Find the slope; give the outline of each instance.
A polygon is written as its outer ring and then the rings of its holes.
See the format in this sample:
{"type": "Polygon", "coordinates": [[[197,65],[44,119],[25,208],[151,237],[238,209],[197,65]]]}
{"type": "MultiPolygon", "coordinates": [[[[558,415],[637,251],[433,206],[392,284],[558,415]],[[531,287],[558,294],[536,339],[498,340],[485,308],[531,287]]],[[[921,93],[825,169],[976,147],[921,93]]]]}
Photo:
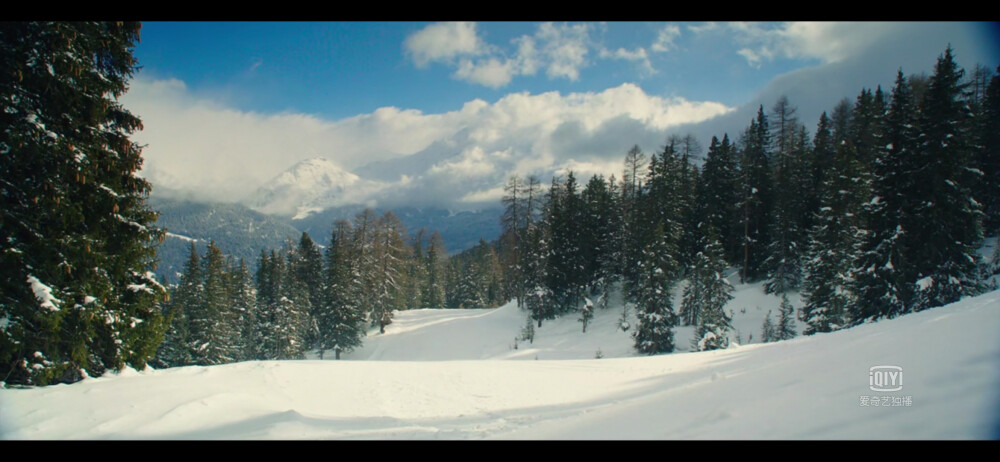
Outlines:
{"type": "MultiPolygon", "coordinates": [[[[489,352],[481,349],[482,344],[504,342],[509,325],[520,325],[520,314],[511,305],[498,310],[424,310],[401,314],[391,330],[355,355],[373,357],[401,356],[389,343],[409,338],[415,360],[250,362],[210,367],[190,367],[118,374],[48,388],[0,390],[0,436],[7,439],[63,438],[211,438],[541,439],[780,438],[918,439],[935,438],[976,439],[1000,437],[1000,334],[995,330],[1000,313],[1000,292],[991,292],[955,304],[844,331],[770,344],[752,344],[715,352],[575,360],[548,360],[544,350],[537,361],[481,360],[425,360],[440,350],[428,338],[448,332],[464,332],[449,339],[455,342],[496,335],[497,339],[468,348],[453,342],[450,351],[480,349],[469,355],[494,358],[524,357],[520,353],[494,346],[489,352]],[[906,377],[899,392],[871,391],[869,368],[888,365],[901,367],[906,377]],[[872,406],[871,396],[887,397],[887,405],[872,406]]],[[[571,336],[556,335],[560,322],[545,324],[534,347],[560,351],[557,345],[544,346],[545,336],[566,343],[571,336]]]]}

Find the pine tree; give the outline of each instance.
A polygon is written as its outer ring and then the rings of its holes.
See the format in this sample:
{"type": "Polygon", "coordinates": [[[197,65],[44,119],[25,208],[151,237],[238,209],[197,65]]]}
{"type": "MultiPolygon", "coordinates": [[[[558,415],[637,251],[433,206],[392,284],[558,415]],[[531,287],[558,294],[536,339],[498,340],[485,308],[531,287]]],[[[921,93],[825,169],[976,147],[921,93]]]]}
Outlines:
{"type": "Polygon", "coordinates": [[[361,288],[355,285],[356,262],[351,259],[352,227],[349,221],[342,219],[335,221],[330,243],[326,252],[326,280],[324,286],[326,293],[317,321],[319,331],[317,346],[321,360],[326,349],[334,349],[335,359],[339,360],[342,353],[351,351],[362,343],[365,334],[364,325],[364,315],[358,303],[361,288]]]}
{"type": "Polygon", "coordinates": [[[868,228],[858,262],[852,270],[853,291],[858,297],[851,307],[851,317],[858,322],[883,316],[891,317],[904,313],[912,303],[914,289],[908,275],[908,257],[904,237],[910,222],[907,217],[915,206],[907,190],[916,186],[908,184],[916,166],[911,163],[917,148],[918,113],[908,81],[899,70],[893,91],[886,121],[888,148],[880,151],[873,160],[872,181],[873,198],[864,205],[868,228]]]}
{"type": "Polygon", "coordinates": [[[805,250],[806,230],[802,226],[806,224],[808,191],[808,181],[807,146],[795,115],[796,109],[788,103],[787,98],[781,97],[772,110],[774,121],[772,139],[774,146],[775,166],[775,197],[774,214],[770,230],[771,240],[763,266],[769,279],[765,285],[765,292],[770,293],[781,293],[798,288],[801,283],[802,264],[801,260],[805,250]]]}
{"type": "MultiPolygon", "coordinates": [[[[726,261],[733,263],[742,262],[742,228],[738,226],[740,219],[738,205],[739,177],[738,165],[734,148],[729,141],[728,135],[724,135],[722,142],[713,136],[700,178],[697,204],[704,209],[703,216],[704,224],[718,231],[723,247],[726,261]]],[[[704,225],[701,229],[707,229],[704,225]]]]}
{"type": "Polygon", "coordinates": [[[409,257],[409,249],[405,244],[403,236],[406,232],[397,216],[390,211],[384,214],[375,224],[375,228],[373,252],[374,265],[372,276],[371,292],[372,300],[370,318],[373,326],[379,326],[380,333],[385,333],[385,326],[391,324],[394,311],[404,308],[403,291],[405,284],[405,263],[409,257]]]}
{"type": "Polygon", "coordinates": [[[518,305],[522,306],[525,291],[523,269],[524,239],[524,232],[527,227],[528,215],[526,204],[526,186],[521,178],[516,175],[512,175],[505,186],[502,201],[504,212],[501,218],[501,224],[502,230],[501,241],[507,243],[506,248],[510,250],[504,254],[505,268],[504,272],[508,275],[512,285],[512,290],[517,300],[518,305]]]}
{"type": "Polygon", "coordinates": [[[163,343],[158,351],[156,364],[162,367],[174,367],[194,364],[193,347],[191,342],[189,313],[197,311],[205,303],[203,273],[196,245],[192,242],[190,248],[190,252],[179,282],[171,291],[170,312],[170,324],[163,343]]]}
{"type": "Polygon", "coordinates": [[[938,60],[921,107],[917,152],[914,157],[920,166],[912,176],[914,206],[912,224],[904,227],[912,264],[919,289],[914,308],[919,310],[951,303],[972,289],[975,267],[975,248],[982,236],[980,222],[982,213],[972,194],[972,187],[978,179],[972,171],[972,153],[970,147],[970,111],[964,96],[963,71],[955,64],[950,46],[938,60]]]}
{"type": "Polygon", "coordinates": [[[762,325],[762,329],[761,342],[766,343],[772,342],[777,340],[775,331],[775,327],[772,321],[771,316],[771,311],[769,310],[762,325]]]}
{"type": "Polygon", "coordinates": [[[853,282],[850,276],[851,265],[860,255],[860,241],[864,237],[860,214],[864,191],[857,180],[863,168],[844,142],[836,149],[832,171],[825,176],[820,191],[820,208],[817,214],[814,227],[810,232],[809,248],[805,265],[806,273],[804,288],[807,298],[801,313],[802,320],[811,326],[805,331],[807,335],[816,332],[827,332],[841,328],[846,324],[848,307],[855,306],[852,292],[853,282]]]}
{"type": "Polygon", "coordinates": [[[424,300],[423,306],[431,308],[443,308],[445,305],[445,279],[447,256],[447,252],[441,234],[435,231],[431,236],[428,248],[426,262],[427,285],[423,292],[424,300]]]}
{"type": "Polygon", "coordinates": [[[295,258],[291,261],[293,274],[296,281],[306,293],[310,308],[308,314],[307,329],[304,333],[306,343],[310,348],[314,347],[317,340],[319,310],[323,305],[322,297],[324,292],[323,267],[322,255],[318,247],[307,232],[303,232],[295,252],[295,258]]]}
{"type": "Polygon", "coordinates": [[[154,359],[151,363],[156,368],[167,368],[188,365],[193,363],[190,349],[188,345],[188,321],[181,304],[171,303],[167,315],[168,329],[154,359]]]}
{"type": "Polygon", "coordinates": [[[192,354],[195,364],[204,365],[212,365],[229,363],[237,360],[239,356],[240,330],[230,304],[231,297],[225,258],[222,252],[213,241],[208,246],[205,257],[202,261],[202,273],[203,299],[200,304],[193,305],[189,312],[189,339],[193,349],[192,354]]]}
{"type": "Polygon", "coordinates": [[[257,319],[257,291],[248,266],[244,260],[240,259],[239,266],[230,274],[232,286],[230,292],[231,296],[230,303],[233,314],[234,328],[237,332],[237,348],[238,354],[235,359],[239,361],[255,359],[255,349],[260,340],[256,337],[257,331],[256,327],[257,319]]]}
{"type": "Polygon", "coordinates": [[[284,359],[300,359],[304,357],[305,343],[305,330],[308,323],[308,313],[309,305],[308,296],[296,279],[291,265],[286,257],[292,256],[291,246],[287,246],[282,253],[272,250],[269,256],[261,262],[258,279],[264,283],[259,289],[262,298],[258,311],[258,325],[260,342],[258,358],[267,360],[284,359]]]}
{"type": "Polygon", "coordinates": [[[733,298],[731,294],[733,288],[724,277],[725,264],[722,247],[715,236],[715,232],[710,230],[707,234],[709,236],[703,250],[695,256],[688,286],[685,291],[681,311],[682,315],[687,313],[692,324],[697,325],[692,347],[700,351],[725,348],[729,345],[729,331],[732,327],[731,320],[724,310],[724,306],[733,298]]]}
{"type": "Polygon", "coordinates": [[[607,293],[614,278],[612,271],[613,259],[612,239],[613,227],[617,222],[614,216],[614,198],[608,184],[602,176],[595,175],[589,181],[581,194],[583,209],[581,215],[581,222],[577,226],[587,231],[580,233],[582,255],[584,267],[583,272],[584,277],[582,283],[588,287],[591,295],[598,294],[602,296],[607,293]]]}
{"type": "Polygon", "coordinates": [[[530,224],[526,234],[527,238],[525,283],[526,289],[525,306],[530,315],[530,319],[537,321],[539,329],[542,325],[543,320],[555,318],[555,313],[553,296],[547,283],[548,279],[548,261],[546,257],[549,253],[549,247],[548,226],[544,222],[530,224]]]}
{"type": "Polygon", "coordinates": [[[643,212],[640,208],[647,167],[647,159],[637,145],[629,150],[625,157],[622,181],[620,205],[622,220],[620,243],[620,251],[621,261],[618,267],[622,270],[623,288],[626,300],[634,301],[639,278],[638,266],[642,258],[644,243],[642,233],[644,222],[643,212]]]}
{"type": "Polygon", "coordinates": [[[742,196],[740,206],[742,212],[743,242],[743,261],[741,275],[742,281],[755,281],[763,275],[763,263],[767,255],[766,251],[770,243],[769,229],[773,206],[773,179],[770,166],[768,148],[770,143],[767,119],[761,106],[756,117],[745,132],[742,141],[743,149],[741,175],[742,196]]]}
{"type": "Polygon", "coordinates": [[[85,374],[96,376],[128,366],[140,369],[153,357],[166,329],[160,304],[167,294],[153,273],[155,246],[164,235],[154,224],[157,215],[145,205],[152,186],[137,174],[142,165],[141,147],[128,138],[142,123],[119,102],[137,65],[132,51],[139,38],[140,24],[129,22],[80,22],[66,23],[6,22],[0,26],[0,124],[4,129],[0,135],[0,255],[0,316],[6,327],[0,330],[0,379],[10,384],[45,384],[77,381],[85,374]]]}
{"type": "Polygon", "coordinates": [[[588,298],[584,296],[584,304],[580,310],[580,316],[577,320],[582,323],[582,332],[586,333],[587,326],[594,316],[594,303],[588,298]]]}
{"type": "Polygon", "coordinates": [[[992,76],[986,89],[978,124],[978,169],[982,172],[977,200],[981,205],[985,214],[983,225],[985,235],[992,236],[1000,235],[1000,65],[996,73],[992,76]]]}
{"type": "Polygon", "coordinates": [[[635,347],[638,352],[646,354],[668,353],[674,351],[673,329],[677,324],[677,317],[672,308],[672,293],[673,280],[677,272],[677,265],[674,259],[676,236],[667,236],[662,225],[656,229],[656,237],[643,253],[643,260],[640,266],[640,280],[636,295],[638,325],[633,335],[635,347]]]}
{"type": "Polygon", "coordinates": [[[788,300],[786,295],[782,294],[781,302],[779,310],[780,315],[779,316],[778,324],[774,330],[773,336],[775,340],[787,340],[793,338],[797,335],[794,324],[795,315],[794,308],[788,300]]]}
{"type": "Polygon", "coordinates": [[[424,255],[423,244],[425,229],[421,227],[412,239],[410,257],[406,263],[406,283],[404,289],[405,309],[426,308],[421,304],[424,298],[422,292],[426,284],[426,264],[424,255]]]}
{"type": "Polygon", "coordinates": [[[561,314],[576,310],[583,295],[585,280],[584,273],[585,257],[582,246],[581,225],[584,208],[578,192],[575,176],[569,171],[564,184],[555,176],[550,190],[548,211],[551,243],[549,258],[549,288],[554,297],[557,311],[561,314]]]}

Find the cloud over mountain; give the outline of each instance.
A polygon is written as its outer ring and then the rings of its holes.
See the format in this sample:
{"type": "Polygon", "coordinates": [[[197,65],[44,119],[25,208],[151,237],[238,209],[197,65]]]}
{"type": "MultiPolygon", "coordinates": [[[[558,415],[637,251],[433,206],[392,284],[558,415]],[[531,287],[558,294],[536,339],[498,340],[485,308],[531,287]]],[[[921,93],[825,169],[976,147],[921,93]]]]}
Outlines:
{"type": "Polygon", "coordinates": [[[323,157],[349,172],[357,171],[360,177],[386,183],[383,187],[361,188],[363,194],[353,190],[358,184],[344,180],[345,189],[361,202],[372,199],[385,203],[428,203],[469,208],[494,196],[483,192],[494,190],[512,173],[550,173],[575,163],[618,162],[633,143],[653,148],[662,143],[666,128],[703,121],[732,110],[720,103],[651,96],[632,83],[594,93],[511,93],[492,104],[476,98],[457,110],[438,114],[388,107],[334,122],[305,114],[263,114],[240,111],[191,95],[181,81],[138,78],[124,102],[144,120],[146,129],[135,137],[146,146],[144,173],[155,185],[192,192],[204,198],[227,201],[243,200],[272,177],[305,159],[323,157]]]}

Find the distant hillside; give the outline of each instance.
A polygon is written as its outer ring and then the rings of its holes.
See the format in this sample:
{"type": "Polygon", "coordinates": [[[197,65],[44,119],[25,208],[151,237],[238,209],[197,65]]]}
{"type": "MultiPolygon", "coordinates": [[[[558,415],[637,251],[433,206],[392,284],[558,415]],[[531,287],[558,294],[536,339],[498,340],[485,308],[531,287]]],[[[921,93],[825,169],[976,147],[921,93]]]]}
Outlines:
{"type": "Polygon", "coordinates": [[[168,235],[158,250],[159,263],[156,273],[171,282],[175,282],[189,255],[191,242],[195,240],[200,255],[204,255],[208,243],[213,240],[225,253],[237,258],[244,258],[251,267],[255,269],[261,248],[277,249],[288,239],[297,240],[301,233],[291,225],[238,204],[208,204],[170,199],[151,197],[149,203],[151,208],[160,212],[159,226],[167,229],[168,235]]]}
{"type": "MultiPolygon", "coordinates": [[[[158,225],[167,229],[168,234],[158,251],[159,264],[156,273],[175,283],[189,254],[191,242],[195,242],[202,256],[209,241],[215,240],[223,252],[236,258],[244,258],[251,267],[255,269],[261,248],[277,249],[288,239],[298,240],[302,232],[307,232],[318,244],[327,245],[334,220],[341,218],[351,219],[365,207],[359,205],[337,207],[297,220],[272,216],[257,212],[241,204],[210,204],[151,196],[149,205],[161,213],[158,225]]],[[[502,210],[494,209],[472,212],[451,213],[446,209],[402,207],[394,210],[405,226],[410,236],[422,227],[428,230],[427,239],[434,230],[440,231],[447,249],[453,253],[473,247],[482,239],[489,241],[497,238],[500,233],[499,218],[502,210]]],[[[375,209],[378,214],[383,214],[386,209],[375,209]]]]}
{"type": "MultiPolygon", "coordinates": [[[[421,228],[427,229],[427,238],[435,230],[440,232],[450,254],[473,247],[482,239],[490,241],[498,238],[501,230],[499,222],[502,210],[498,208],[478,211],[470,211],[454,213],[442,208],[397,207],[392,209],[402,222],[411,238],[421,228]]],[[[364,210],[363,205],[331,208],[298,220],[292,220],[291,224],[301,231],[307,232],[318,242],[324,244],[328,241],[333,222],[340,218],[351,220],[358,212],[364,210]]],[[[388,209],[376,208],[376,213],[382,214],[388,209]]]]}

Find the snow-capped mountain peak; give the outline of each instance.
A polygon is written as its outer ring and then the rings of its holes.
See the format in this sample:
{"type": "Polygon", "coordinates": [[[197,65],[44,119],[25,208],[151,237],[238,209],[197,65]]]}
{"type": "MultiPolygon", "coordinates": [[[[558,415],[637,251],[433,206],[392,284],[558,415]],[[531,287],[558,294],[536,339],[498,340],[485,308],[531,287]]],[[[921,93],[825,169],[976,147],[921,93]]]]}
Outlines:
{"type": "Polygon", "coordinates": [[[300,218],[312,213],[331,207],[353,203],[362,199],[382,187],[381,183],[365,180],[323,157],[317,157],[301,161],[258,188],[246,201],[247,206],[261,213],[295,217],[300,218]]]}

